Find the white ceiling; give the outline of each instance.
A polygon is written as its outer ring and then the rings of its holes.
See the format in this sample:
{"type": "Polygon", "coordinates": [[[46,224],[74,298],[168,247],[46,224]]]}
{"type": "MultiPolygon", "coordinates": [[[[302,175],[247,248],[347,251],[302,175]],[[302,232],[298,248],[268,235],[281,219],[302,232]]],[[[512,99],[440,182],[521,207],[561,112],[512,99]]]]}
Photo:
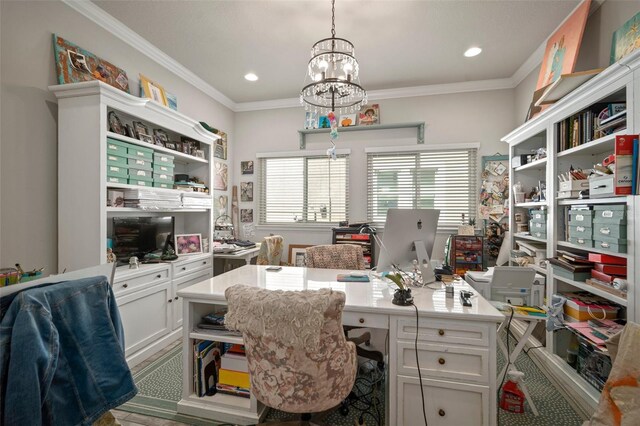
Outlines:
{"type": "MultiPolygon", "coordinates": [[[[353,41],[360,66],[360,81],[367,90],[387,89],[503,78],[511,77],[515,72],[575,7],[580,1],[576,0],[420,1],[336,0],[336,35],[353,41]],[[481,46],[484,52],[476,58],[465,58],[462,53],[470,46],[481,46]]],[[[235,102],[249,102],[297,97],[304,80],[310,47],[318,40],[330,36],[331,10],[330,0],[197,1],[185,0],[164,1],[154,0],[102,1],[93,2],[235,102]],[[254,71],[260,80],[253,83],[244,80],[244,74],[254,71]]]]}

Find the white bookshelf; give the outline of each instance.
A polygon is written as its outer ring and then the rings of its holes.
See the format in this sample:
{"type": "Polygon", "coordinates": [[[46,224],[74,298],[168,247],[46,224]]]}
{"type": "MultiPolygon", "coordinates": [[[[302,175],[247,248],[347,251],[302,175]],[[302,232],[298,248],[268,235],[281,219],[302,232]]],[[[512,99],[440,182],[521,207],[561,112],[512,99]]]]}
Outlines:
{"type": "MultiPolygon", "coordinates": [[[[548,159],[510,169],[510,185],[521,182],[526,192],[539,181],[546,180],[547,201],[540,203],[530,202],[514,204],[510,196],[510,229],[515,232],[514,214],[520,211],[544,207],[547,211],[546,239],[512,234],[512,248],[520,239],[546,243],[548,257],[555,256],[558,249],[583,253],[587,252],[609,254],[627,259],[628,282],[630,286],[626,297],[589,284],[564,278],[555,274],[553,265],[548,265],[546,295],[548,300],[558,291],[587,291],[620,305],[626,310],[626,320],[636,322],[640,320],[640,299],[636,287],[640,280],[639,256],[636,247],[640,237],[640,197],[636,196],[593,199],[556,199],[558,188],[558,174],[568,171],[569,166],[589,168],[614,150],[615,135],[620,134],[637,134],[640,130],[640,50],[623,59],[624,64],[616,63],[605,70],[526,123],[518,127],[501,140],[509,144],[510,157],[530,153],[535,148],[546,147],[548,159]],[[575,205],[599,205],[604,204],[627,204],[627,254],[618,254],[596,248],[588,248],[565,241],[564,220],[566,210],[575,205]],[[559,152],[556,128],[560,122],[592,105],[623,100],[627,103],[627,129],[559,152]]],[[[552,373],[560,386],[570,391],[584,412],[592,412],[597,404],[600,393],[567,364],[564,358],[566,347],[565,336],[560,332],[556,334],[547,332],[545,348],[531,352],[536,360],[552,373]]]]}

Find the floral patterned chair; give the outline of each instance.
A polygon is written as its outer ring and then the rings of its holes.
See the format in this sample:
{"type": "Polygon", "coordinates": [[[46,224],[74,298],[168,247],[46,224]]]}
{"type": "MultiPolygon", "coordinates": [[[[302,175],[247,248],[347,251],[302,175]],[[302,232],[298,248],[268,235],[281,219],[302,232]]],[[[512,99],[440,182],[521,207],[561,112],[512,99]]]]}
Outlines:
{"type": "Polygon", "coordinates": [[[354,344],[346,340],[342,330],[342,314],[346,294],[328,289],[295,291],[270,290],[239,284],[226,289],[225,293],[228,303],[228,312],[225,317],[225,325],[230,329],[242,331],[250,375],[251,391],[257,399],[269,407],[291,413],[306,413],[302,420],[308,420],[308,413],[324,412],[341,404],[353,389],[357,371],[357,358],[354,344]]]}
{"type": "Polygon", "coordinates": [[[256,262],[257,265],[280,265],[283,248],[283,237],[278,235],[266,236],[260,247],[256,262]]]}
{"type": "MultiPolygon", "coordinates": [[[[354,244],[337,244],[335,245],[321,245],[310,247],[306,249],[306,266],[312,268],[364,270],[365,266],[362,247],[354,244]]],[[[357,337],[352,337],[348,339],[357,345],[357,354],[362,357],[376,361],[380,369],[384,369],[384,356],[381,352],[364,349],[358,345],[364,343],[369,347],[371,336],[370,332],[366,332],[357,337]]],[[[361,327],[345,326],[344,329],[345,333],[361,327]]]]}

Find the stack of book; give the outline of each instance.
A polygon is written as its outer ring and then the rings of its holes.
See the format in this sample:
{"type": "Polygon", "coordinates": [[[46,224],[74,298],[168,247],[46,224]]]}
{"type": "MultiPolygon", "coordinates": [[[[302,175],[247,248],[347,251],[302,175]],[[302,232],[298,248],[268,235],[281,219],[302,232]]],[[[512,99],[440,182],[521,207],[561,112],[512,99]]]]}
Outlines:
{"type": "Polygon", "coordinates": [[[556,136],[558,143],[558,152],[576,147],[612,133],[619,131],[625,128],[627,123],[626,110],[626,103],[620,102],[618,103],[598,103],[560,122],[556,127],[556,136]]]}
{"type": "MultiPolygon", "coordinates": [[[[586,283],[609,290],[616,293],[619,292],[613,287],[614,279],[619,278],[626,279],[627,275],[627,259],[615,256],[607,255],[603,254],[589,253],[589,260],[595,263],[591,273],[591,277],[586,283]]],[[[619,291],[622,296],[625,292],[619,291]]]]}
{"type": "Polygon", "coordinates": [[[216,386],[217,392],[249,398],[250,394],[250,379],[247,361],[244,346],[238,344],[234,344],[229,347],[221,357],[221,368],[219,369],[218,380],[216,386]]]}
{"type": "Polygon", "coordinates": [[[206,184],[187,181],[177,181],[174,183],[175,189],[176,189],[188,191],[201,192],[208,192],[208,188],[204,185],[206,184]]]}
{"type": "Polygon", "coordinates": [[[149,210],[179,209],[182,205],[182,201],[179,193],[174,193],[167,191],[158,191],[151,189],[133,189],[124,191],[124,207],[137,208],[149,210]]]}
{"type": "Polygon", "coordinates": [[[558,276],[576,281],[585,281],[591,277],[591,271],[593,268],[593,263],[589,260],[587,256],[579,255],[574,253],[558,250],[558,257],[549,258],[548,260],[554,267],[553,272],[558,276]]]}
{"type": "Polygon", "coordinates": [[[204,340],[194,340],[193,351],[193,362],[194,368],[193,381],[194,393],[200,397],[209,396],[216,394],[216,385],[221,356],[223,349],[223,343],[204,340]]]}

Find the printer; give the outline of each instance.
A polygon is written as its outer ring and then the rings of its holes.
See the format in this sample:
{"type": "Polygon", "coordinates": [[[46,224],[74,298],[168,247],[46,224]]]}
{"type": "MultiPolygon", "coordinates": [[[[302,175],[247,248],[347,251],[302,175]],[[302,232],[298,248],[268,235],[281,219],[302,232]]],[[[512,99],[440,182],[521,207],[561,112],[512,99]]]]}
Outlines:
{"type": "Polygon", "coordinates": [[[498,277],[501,282],[493,282],[495,268],[489,268],[487,272],[479,271],[467,271],[465,275],[465,281],[486,299],[508,303],[514,305],[539,306],[544,306],[546,276],[535,273],[532,284],[518,285],[518,274],[526,273],[525,269],[531,271],[531,268],[515,267],[498,267],[499,271],[498,277]]]}

